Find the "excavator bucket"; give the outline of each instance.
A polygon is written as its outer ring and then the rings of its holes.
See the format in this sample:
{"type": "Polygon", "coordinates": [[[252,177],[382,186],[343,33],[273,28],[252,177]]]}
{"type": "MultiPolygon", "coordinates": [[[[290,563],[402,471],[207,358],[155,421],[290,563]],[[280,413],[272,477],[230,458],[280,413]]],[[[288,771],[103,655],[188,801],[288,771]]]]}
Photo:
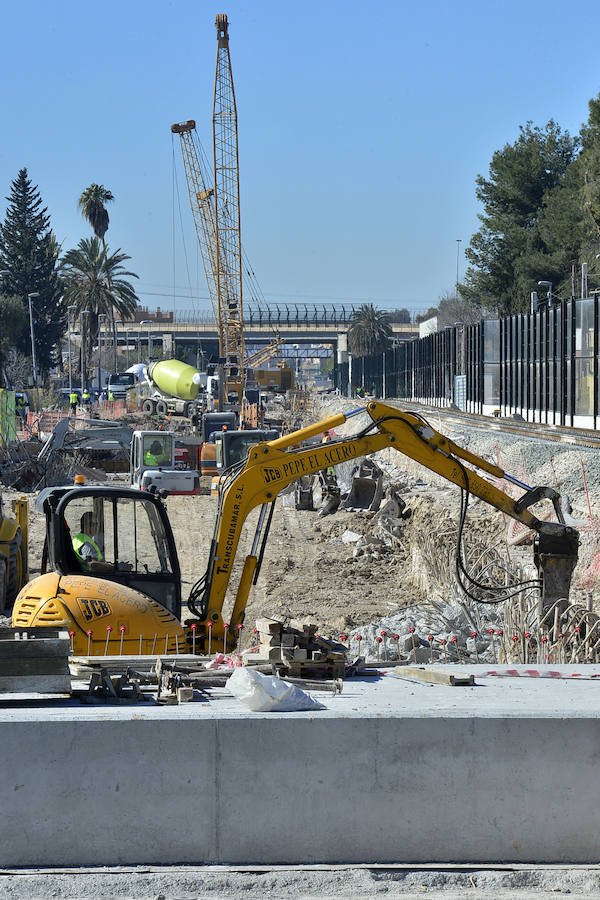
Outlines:
{"type": "Polygon", "coordinates": [[[383,495],[383,472],[372,460],[366,459],[353,471],[349,494],[340,502],[340,509],[378,511],[383,495]]]}

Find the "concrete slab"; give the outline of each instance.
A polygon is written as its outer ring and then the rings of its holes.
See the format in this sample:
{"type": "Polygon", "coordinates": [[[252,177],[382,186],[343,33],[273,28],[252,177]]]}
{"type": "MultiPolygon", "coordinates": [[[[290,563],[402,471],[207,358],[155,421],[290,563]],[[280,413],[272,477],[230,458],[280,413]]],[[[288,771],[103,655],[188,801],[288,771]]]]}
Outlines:
{"type": "Polygon", "coordinates": [[[250,713],[223,689],[213,689],[210,701],[175,706],[84,706],[72,701],[0,708],[0,733],[5,759],[1,784],[3,866],[242,863],[265,864],[289,863],[512,862],[597,862],[600,819],[600,666],[513,667],[512,671],[561,672],[571,677],[489,677],[490,666],[455,667],[476,674],[474,687],[448,687],[403,680],[400,668],[377,679],[348,680],[341,696],[318,694],[327,709],[305,713],[250,713]]]}

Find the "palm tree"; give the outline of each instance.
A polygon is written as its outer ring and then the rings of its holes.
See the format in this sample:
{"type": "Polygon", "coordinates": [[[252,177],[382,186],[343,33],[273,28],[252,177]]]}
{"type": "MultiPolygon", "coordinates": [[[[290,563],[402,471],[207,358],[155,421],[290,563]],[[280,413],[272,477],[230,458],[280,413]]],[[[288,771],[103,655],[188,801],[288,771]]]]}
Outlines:
{"type": "Polygon", "coordinates": [[[128,278],[138,278],[137,274],[125,269],[122,264],[131,257],[119,250],[110,255],[105,245],[101,247],[97,236],[90,239],[81,239],[76,249],[68,250],[61,261],[60,271],[64,287],[63,295],[65,307],[71,305],[75,307],[75,315],[79,315],[84,309],[90,312],[90,320],[88,334],[90,349],[98,334],[98,315],[104,314],[114,319],[115,309],[122,319],[132,318],[139,300],[128,278]]]}
{"type": "Polygon", "coordinates": [[[378,353],[388,348],[391,342],[392,330],[387,313],[374,307],[372,303],[362,305],[352,311],[348,333],[349,351],[356,356],[363,356],[378,353]]]}
{"type": "MultiPolygon", "coordinates": [[[[105,205],[114,200],[114,196],[110,190],[101,185],[93,183],[81,193],[78,202],[78,206],[82,214],[92,228],[96,237],[102,242],[102,248],[106,250],[105,235],[109,225],[109,215],[105,205]]],[[[115,369],[116,367],[117,339],[114,308],[108,314],[112,327],[115,352],[115,369]]]]}
{"type": "Polygon", "coordinates": [[[106,207],[106,203],[114,201],[114,196],[111,191],[100,185],[93,183],[81,193],[78,202],[78,206],[86,220],[88,221],[95,234],[102,242],[103,248],[105,245],[104,237],[109,225],[109,217],[106,207]]]}

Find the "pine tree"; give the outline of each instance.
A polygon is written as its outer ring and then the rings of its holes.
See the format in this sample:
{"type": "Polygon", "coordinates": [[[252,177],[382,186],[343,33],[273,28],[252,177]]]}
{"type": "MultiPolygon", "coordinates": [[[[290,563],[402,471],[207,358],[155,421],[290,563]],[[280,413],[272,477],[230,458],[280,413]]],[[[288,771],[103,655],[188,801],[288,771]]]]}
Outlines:
{"type": "MultiPolygon", "coordinates": [[[[2,288],[5,295],[19,298],[28,311],[28,293],[39,293],[38,297],[32,299],[34,330],[38,368],[44,376],[60,357],[60,341],[65,329],[65,317],[60,300],[62,291],[57,266],[60,248],[50,226],[50,218],[42,200],[37,186],[33,186],[24,167],[12,183],[4,222],[0,226],[0,269],[5,271],[2,288]]],[[[29,329],[19,339],[17,349],[30,355],[31,349],[29,329]]]]}

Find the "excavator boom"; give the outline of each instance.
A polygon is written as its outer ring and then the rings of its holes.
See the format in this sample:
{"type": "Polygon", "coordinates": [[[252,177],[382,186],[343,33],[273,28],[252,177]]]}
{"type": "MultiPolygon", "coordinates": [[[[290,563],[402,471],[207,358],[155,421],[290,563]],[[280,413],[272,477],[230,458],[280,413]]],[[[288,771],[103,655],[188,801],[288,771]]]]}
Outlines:
{"type": "Polygon", "coordinates": [[[251,450],[245,462],[233,468],[221,486],[218,512],[207,571],[190,596],[190,607],[199,617],[199,636],[206,634],[209,624],[214,638],[225,636],[222,611],[243,526],[252,509],[262,506],[252,551],[246,558],[227,630],[232,638],[243,619],[249,588],[257,576],[259,537],[268,518],[266,510],[284,488],[300,477],[392,447],[534,531],[537,535],[535,560],[541,575],[545,609],[568,592],[571,574],[577,558],[578,533],[564,524],[557,493],[549,488],[530,488],[504,472],[501,468],[459,446],[435,430],[419,415],[375,401],[347,415],[340,414],[274,440],[260,444],[251,450]],[[351,417],[367,412],[372,422],[357,435],[306,448],[297,446],[303,441],[343,424],[351,417]],[[551,499],[558,522],[539,520],[529,509],[541,499],[551,499]],[[522,488],[524,494],[516,500],[471,467],[495,479],[506,479],[522,488]]]}

